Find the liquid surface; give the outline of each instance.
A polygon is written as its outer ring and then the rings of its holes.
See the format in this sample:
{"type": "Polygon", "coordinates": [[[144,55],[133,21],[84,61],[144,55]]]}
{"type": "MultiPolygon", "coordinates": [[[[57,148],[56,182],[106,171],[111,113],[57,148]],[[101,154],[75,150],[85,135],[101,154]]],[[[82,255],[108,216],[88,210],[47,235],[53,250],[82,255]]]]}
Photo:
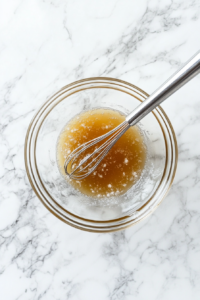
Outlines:
{"type": "Polygon", "coordinates": [[[100,198],[111,197],[124,194],[140,177],[145,165],[146,157],[146,148],[143,137],[140,132],[137,126],[130,127],[124,135],[122,136],[108,153],[96,169],[89,176],[84,179],[76,181],[70,178],[65,174],[64,167],[64,163],[68,155],[76,148],[82,144],[108,132],[114,128],[125,120],[125,116],[117,111],[109,109],[97,109],[85,112],[77,116],[67,124],[61,133],[58,139],[57,150],[57,160],[60,171],[68,182],[75,188],[87,195],[96,198],[100,198]]]}

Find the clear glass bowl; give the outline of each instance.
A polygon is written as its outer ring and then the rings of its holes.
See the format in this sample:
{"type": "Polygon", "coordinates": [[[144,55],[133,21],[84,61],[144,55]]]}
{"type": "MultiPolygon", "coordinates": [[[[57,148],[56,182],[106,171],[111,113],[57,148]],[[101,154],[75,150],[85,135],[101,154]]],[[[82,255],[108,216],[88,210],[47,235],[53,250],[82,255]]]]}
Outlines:
{"type": "Polygon", "coordinates": [[[74,82],[64,87],[49,99],[38,111],[31,122],[28,129],[25,142],[25,162],[27,174],[33,189],[38,197],[49,210],[53,214],[60,219],[70,225],[80,229],[95,232],[110,232],[123,229],[138,222],[151,213],[162,201],[170,187],[174,178],[177,164],[177,159],[178,155],[176,137],[172,126],[167,116],[161,107],[157,107],[153,112],[148,115],[137,125],[143,134],[147,148],[148,156],[145,169],[137,183],[125,194],[119,197],[109,198],[105,200],[89,198],[73,188],[68,184],[59,171],[56,159],[56,147],[59,134],[68,121],[81,112],[99,107],[105,107],[119,110],[126,114],[132,111],[142,101],[148,97],[148,94],[132,84],[116,79],[99,77],[101,78],[90,78],[74,82]]]}

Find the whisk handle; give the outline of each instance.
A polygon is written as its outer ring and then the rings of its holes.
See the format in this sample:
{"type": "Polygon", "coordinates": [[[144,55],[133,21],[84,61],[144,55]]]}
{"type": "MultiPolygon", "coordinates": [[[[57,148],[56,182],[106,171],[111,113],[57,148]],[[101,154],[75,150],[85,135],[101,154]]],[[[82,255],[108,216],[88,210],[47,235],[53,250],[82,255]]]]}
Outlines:
{"type": "Polygon", "coordinates": [[[151,95],[144,101],[131,113],[126,117],[126,121],[131,125],[133,125],[137,123],[138,122],[156,107],[162,102],[165,100],[176,91],[184,85],[190,80],[197,75],[200,71],[200,51],[198,51],[189,61],[174,74],[151,95]]]}

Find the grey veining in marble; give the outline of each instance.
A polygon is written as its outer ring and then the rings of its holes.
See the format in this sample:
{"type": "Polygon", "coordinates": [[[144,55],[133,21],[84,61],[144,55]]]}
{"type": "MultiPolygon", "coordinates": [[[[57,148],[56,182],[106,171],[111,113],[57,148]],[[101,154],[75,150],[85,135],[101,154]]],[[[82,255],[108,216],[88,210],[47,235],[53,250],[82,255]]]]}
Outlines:
{"type": "Polygon", "coordinates": [[[169,77],[174,71],[200,48],[200,0],[166,0],[162,1],[154,0],[112,0],[108,1],[76,0],[26,0],[0,0],[0,300],[94,300],[128,300],[132,299],[149,300],[200,299],[200,99],[200,76],[194,79],[162,105],[172,122],[177,136],[179,151],[178,167],[174,183],[168,195],[157,210],[148,218],[135,226],[121,232],[106,234],[96,234],[79,231],[66,225],[49,213],[32,191],[26,175],[23,156],[25,135],[29,122],[38,108],[51,94],[70,82],[87,77],[96,76],[116,77],[130,82],[150,93],[169,77]]]}

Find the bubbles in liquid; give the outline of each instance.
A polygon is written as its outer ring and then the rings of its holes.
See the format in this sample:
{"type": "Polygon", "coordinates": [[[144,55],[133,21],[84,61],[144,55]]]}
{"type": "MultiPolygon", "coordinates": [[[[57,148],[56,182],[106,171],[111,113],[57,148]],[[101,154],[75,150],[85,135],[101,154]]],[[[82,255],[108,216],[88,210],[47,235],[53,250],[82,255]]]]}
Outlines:
{"type": "Polygon", "coordinates": [[[93,173],[92,173],[86,178],[79,181],[70,179],[65,173],[64,168],[64,162],[68,155],[76,148],[82,144],[106,133],[114,128],[125,120],[125,116],[116,110],[106,109],[96,109],[90,111],[84,112],[73,119],[65,126],[58,139],[57,148],[57,160],[60,171],[65,178],[74,188],[91,197],[100,198],[111,197],[124,194],[129,189],[138,181],[144,168],[146,159],[146,148],[143,137],[140,132],[137,126],[130,127],[125,134],[121,137],[104,158],[93,173]]]}

